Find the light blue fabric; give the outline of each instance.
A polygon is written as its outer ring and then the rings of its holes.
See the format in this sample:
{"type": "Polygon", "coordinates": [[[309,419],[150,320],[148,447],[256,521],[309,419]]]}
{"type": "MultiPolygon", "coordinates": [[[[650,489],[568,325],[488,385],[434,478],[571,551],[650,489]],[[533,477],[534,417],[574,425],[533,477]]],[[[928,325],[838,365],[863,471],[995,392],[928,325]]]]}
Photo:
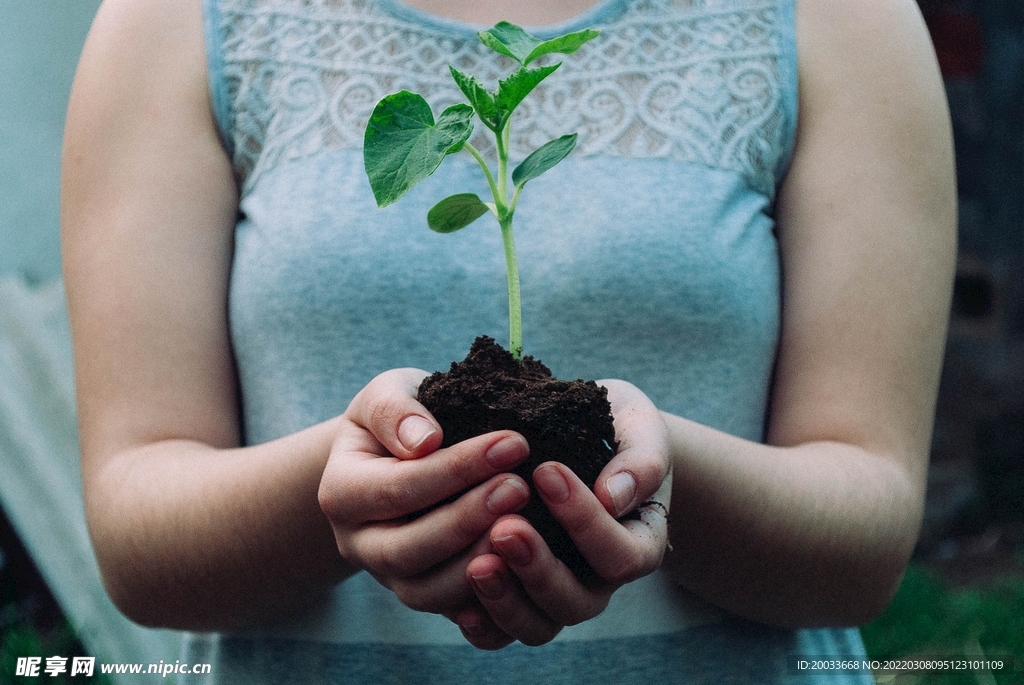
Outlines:
{"type": "MultiPolygon", "coordinates": [[[[213,663],[216,674],[211,682],[240,684],[268,682],[277,685],[307,685],[311,683],[352,683],[380,685],[512,685],[588,685],[592,683],[612,685],[747,685],[765,683],[793,683],[797,685],[874,685],[869,670],[862,673],[805,675],[796,671],[791,655],[820,654],[803,651],[802,633],[779,631],[734,619],[712,626],[701,626],[676,634],[598,640],[582,643],[557,643],[538,649],[516,644],[494,654],[465,646],[336,645],[324,643],[258,638],[224,640],[194,651],[188,658],[190,663],[213,663]]],[[[827,648],[826,654],[856,654],[862,649],[857,631],[814,630],[814,649],[827,648]]]]}
{"type": "MultiPolygon", "coordinates": [[[[525,102],[511,150],[520,156],[548,138],[579,129],[580,146],[566,161],[526,188],[515,218],[522,275],[525,349],[565,378],[624,378],[642,388],[659,407],[750,440],[762,440],[779,327],[779,262],[771,211],[775,187],[788,165],[796,123],[796,61],[792,0],[602,0],[584,15],[538,34],[599,25],[603,36],[573,56],[525,102]]],[[[247,443],[261,443],[336,415],[374,374],[403,365],[435,371],[462,357],[477,334],[507,340],[504,262],[497,227],[487,218],[458,233],[441,237],[425,228],[426,210],[451,192],[487,191],[472,159],[456,156],[394,206],[376,209],[362,168],[361,137],[368,114],[379,97],[404,87],[421,92],[438,108],[458,98],[445,64],[480,73],[492,87],[500,66],[478,44],[473,27],[427,15],[396,0],[205,0],[212,100],[218,124],[243,190],[230,291],[230,327],[239,370],[247,443]]],[[[785,682],[787,655],[862,655],[856,630],[780,631],[738,620],[684,592],[660,572],[620,590],[604,615],[563,632],[548,646],[483,653],[467,645],[444,618],[409,611],[364,573],[339,585],[329,606],[258,635],[195,636],[187,659],[214,662],[213,682],[485,682],[490,683],[785,682]]]]}

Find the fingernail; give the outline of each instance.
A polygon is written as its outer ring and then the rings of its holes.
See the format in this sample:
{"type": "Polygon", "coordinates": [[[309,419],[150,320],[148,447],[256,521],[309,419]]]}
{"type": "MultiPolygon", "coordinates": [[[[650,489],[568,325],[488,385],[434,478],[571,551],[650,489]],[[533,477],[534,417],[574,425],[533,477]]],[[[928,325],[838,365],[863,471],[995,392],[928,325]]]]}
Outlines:
{"type": "Polygon", "coordinates": [[[534,482],[536,486],[542,493],[548,501],[554,504],[560,504],[566,502],[570,495],[569,486],[565,479],[556,467],[552,466],[546,466],[537,469],[533,476],[534,482]]]}
{"type": "Polygon", "coordinates": [[[522,567],[530,564],[532,560],[532,554],[529,547],[523,539],[517,535],[509,535],[511,536],[493,539],[492,542],[498,550],[500,554],[510,565],[522,567]]]}
{"type": "Polygon", "coordinates": [[[398,433],[398,438],[403,447],[410,451],[414,451],[436,431],[435,427],[429,420],[417,415],[412,415],[407,417],[399,424],[398,433]]]}
{"type": "Polygon", "coordinates": [[[498,600],[505,594],[505,585],[498,573],[492,572],[481,575],[473,575],[471,578],[478,591],[486,598],[492,600],[498,600]]]}
{"type": "Polygon", "coordinates": [[[497,515],[508,513],[517,509],[529,499],[529,490],[522,481],[517,478],[509,478],[498,485],[488,497],[485,504],[488,509],[492,514],[497,515]]]}
{"type": "Polygon", "coordinates": [[[490,447],[485,454],[486,461],[494,468],[498,470],[506,470],[516,465],[528,456],[529,448],[524,438],[517,436],[509,436],[499,441],[490,447]]]}
{"type": "Polygon", "coordinates": [[[483,630],[483,623],[481,618],[476,612],[470,611],[464,611],[457,618],[457,623],[462,630],[468,634],[473,636],[480,635],[483,630]]]}
{"type": "Polygon", "coordinates": [[[621,472],[609,478],[606,482],[606,486],[612,499],[617,517],[623,515],[632,503],[636,493],[636,483],[631,474],[625,472],[621,472]]]}

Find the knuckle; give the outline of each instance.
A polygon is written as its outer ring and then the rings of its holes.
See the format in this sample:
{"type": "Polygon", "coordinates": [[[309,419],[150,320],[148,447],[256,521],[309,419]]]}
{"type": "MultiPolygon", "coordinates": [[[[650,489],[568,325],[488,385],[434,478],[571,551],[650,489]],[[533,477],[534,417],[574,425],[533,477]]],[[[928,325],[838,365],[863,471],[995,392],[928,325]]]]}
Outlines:
{"type": "Polygon", "coordinates": [[[335,536],[336,546],[340,555],[343,559],[357,568],[362,569],[368,568],[357,551],[348,535],[343,535],[336,531],[335,536]]]}
{"type": "Polygon", "coordinates": [[[396,473],[392,478],[382,479],[377,482],[373,489],[372,504],[373,509],[383,518],[394,518],[412,513],[415,507],[411,503],[415,501],[416,489],[413,484],[408,478],[396,473]]]}
{"type": "Polygon", "coordinates": [[[392,590],[399,601],[407,607],[415,611],[423,613],[436,613],[434,603],[430,597],[426,595],[414,584],[400,581],[393,584],[392,590]]]}
{"type": "Polygon", "coordinates": [[[398,415],[402,412],[399,403],[392,397],[377,397],[370,407],[368,417],[369,427],[374,434],[379,436],[385,431],[394,431],[398,415]]]}
{"type": "Polygon", "coordinates": [[[391,578],[402,579],[414,575],[416,571],[412,566],[411,560],[395,545],[383,543],[377,545],[376,549],[373,555],[373,566],[378,574],[391,578]]]}
{"type": "MultiPolygon", "coordinates": [[[[532,594],[539,597],[556,597],[560,594],[559,590],[560,586],[556,580],[558,574],[549,570],[545,570],[540,572],[531,574],[529,580],[532,594]]],[[[555,567],[561,566],[561,562],[554,561],[555,567]]]]}
{"type": "Polygon", "coordinates": [[[595,617],[598,614],[591,611],[578,610],[578,611],[571,613],[566,616],[564,621],[566,626],[573,626],[578,625],[595,617]]]}
{"type": "Polygon", "coordinates": [[[447,481],[454,484],[461,490],[476,484],[485,475],[478,466],[486,462],[474,458],[474,454],[463,445],[458,445],[450,448],[449,458],[445,466],[447,481]]]}
{"type": "Polygon", "coordinates": [[[653,569],[649,568],[644,558],[641,554],[626,554],[613,561],[606,573],[602,574],[607,580],[617,585],[622,585],[638,579],[650,573],[653,569]]]}
{"type": "Polygon", "coordinates": [[[360,569],[372,571],[372,567],[367,561],[366,555],[364,549],[365,546],[358,530],[346,535],[342,535],[336,532],[335,538],[340,555],[347,561],[360,569]]]}
{"type": "Polygon", "coordinates": [[[571,608],[565,611],[565,615],[560,617],[566,626],[573,626],[578,625],[593,618],[603,611],[606,603],[596,606],[589,603],[585,605],[571,608]]]}
{"type": "Polygon", "coordinates": [[[345,413],[352,418],[357,418],[366,414],[366,408],[373,405],[373,397],[375,393],[376,387],[380,384],[382,376],[378,375],[356,393],[349,403],[345,413]]]}
{"type": "Polygon", "coordinates": [[[661,487],[670,474],[671,468],[671,464],[665,459],[652,460],[647,464],[645,468],[640,469],[639,478],[639,488],[645,492],[647,497],[653,496],[661,487]]]}
{"type": "Polygon", "coordinates": [[[523,635],[518,640],[527,646],[534,647],[541,646],[550,642],[557,636],[561,629],[561,626],[548,626],[539,630],[535,634],[523,635]]]}
{"type": "Polygon", "coordinates": [[[470,517],[461,517],[456,517],[452,530],[451,540],[454,545],[461,548],[466,546],[481,536],[486,529],[486,526],[477,525],[477,522],[470,517]]]}
{"type": "Polygon", "coordinates": [[[603,517],[608,516],[607,512],[603,508],[593,507],[587,507],[583,510],[575,511],[571,519],[563,522],[564,528],[575,538],[603,537],[600,533],[603,517]]]}
{"type": "Polygon", "coordinates": [[[323,481],[319,487],[317,495],[320,508],[329,521],[336,523],[344,521],[348,518],[349,510],[347,503],[349,498],[345,497],[337,488],[332,487],[323,481]]]}
{"type": "Polygon", "coordinates": [[[401,579],[393,583],[393,591],[400,602],[409,608],[422,613],[446,614],[457,610],[469,598],[463,593],[454,593],[448,589],[420,576],[407,579],[401,579]]]}

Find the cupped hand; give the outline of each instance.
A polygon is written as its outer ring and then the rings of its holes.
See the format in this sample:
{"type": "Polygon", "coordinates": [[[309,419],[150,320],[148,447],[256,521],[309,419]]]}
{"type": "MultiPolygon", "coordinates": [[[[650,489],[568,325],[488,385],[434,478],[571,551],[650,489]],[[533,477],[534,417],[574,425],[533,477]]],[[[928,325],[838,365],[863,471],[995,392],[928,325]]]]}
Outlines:
{"type": "Polygon", "coordinates": [[[465,576],[469,561],[491,549],[486,533],[500,517],[522,509],[531,494],[524,480],[506,472],[528,458],[528,447],[523,437],[510,431],[493,432],[441,450],[442,429],[415,397],[418,384],[427,373],[412,369],[397,369],[378,375],[354,398],[342,418],[319,489],[319,504],[331,523],[340,555],[356,568],[366,570],[412,609],[451,616],[477,602],[465,576]]]}
{"type": "Polygon", "coordinates": [[[671,464],[666,426],[654,404],[636,387],[622,381],[599,381],[608,389],[620,450],[598,477],[593,493],[563,464],[548,461],[533,472],[534,488],[574,541],[595,574],[582,580],[552,554],[546,543],[522,516],[503,516],[490,530],[491,551],[473,558],[465,572],[482,606],[465,608],[455,616],[467,641],[483,649],[495,649],[512,638],[529,645],[545,644],[564,628],[593,618],[605,609],[613,593],[622,585],[653,572],[660,566],[668,541],[667,519],[671,494],[671,464]]]}

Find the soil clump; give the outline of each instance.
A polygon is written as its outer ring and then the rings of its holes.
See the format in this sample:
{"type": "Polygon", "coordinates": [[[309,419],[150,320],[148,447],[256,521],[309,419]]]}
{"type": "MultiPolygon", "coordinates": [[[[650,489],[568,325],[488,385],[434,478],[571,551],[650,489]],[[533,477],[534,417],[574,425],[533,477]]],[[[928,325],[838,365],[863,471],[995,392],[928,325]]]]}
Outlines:
{"type": "MultiPolygon", "coordinates": [[[[465,361],[452,363],[450,371],[431,374],[420,385],[418,399],[440,423],[444,433],[443,448],[494,430],[513,430],[523,435],[530,446],[530,458],[513,471],[532,485],[532,472],[543,462],[556,461],[566,464],[591,489],[604,466],[613,458],[618,448],[606,389],[592,381],[556,379],[544,364],[527,355],[519,362],[491,338],[482,335],[475,340],[465,361]]],[[[568,536],[535,493],[522,514],[546,540],[553,553],[583,579],[593,572],[568,536]]]]}

